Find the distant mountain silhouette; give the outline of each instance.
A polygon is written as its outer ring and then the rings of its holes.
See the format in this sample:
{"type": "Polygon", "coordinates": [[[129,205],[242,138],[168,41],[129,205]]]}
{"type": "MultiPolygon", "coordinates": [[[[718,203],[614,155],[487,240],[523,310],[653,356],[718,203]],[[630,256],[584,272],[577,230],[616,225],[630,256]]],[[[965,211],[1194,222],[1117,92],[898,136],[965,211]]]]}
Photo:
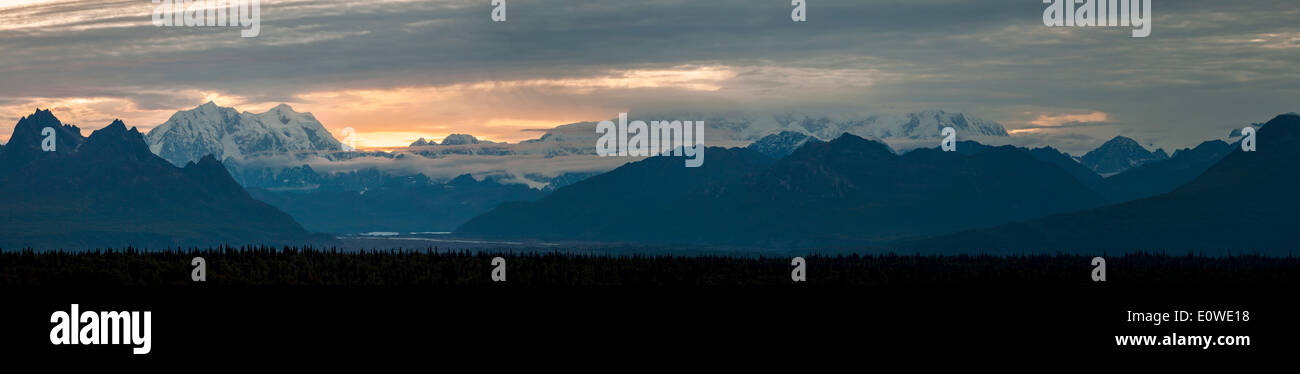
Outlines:
{"type": "Polygon", "coordinates": [[[1165,160],[1150,162],[1104,179],[1105,194],[1114,202],[1125,202],[1168,192],[1191,181],[1231,152],[1232,146],[1221,140],[1205,141],[1194,148],[1176,151],[1173,157],[1165,160]]]}
{"type": "Polygon", "coordinates": [[[771,158],[776,159],[782,158],[792,153],[807,142],[821,142],[821,140],[811,136],[802,133],[791,131],[781,131],[779,133],[768,135],[750,144],[747,148],[757,151],[771,158]]]}
{"type": "MultiPolygon", "coordinates": [[[[1228,154],[1231,149],[1229,144],[1220,140],[1205,141],[1196,147],[1176,151],[1173,157],[1166,157],[1162,149],[1149,153],[1156,159],[1149,159],[1134,167],[1104,178],[1090,168],[1066,154],[1051,147],[1027,149],[1030,154],[1040,160],[1056,166],[1072,176],[1081,183],[1099,193],[1112,203],[1124,202],[1168,192],[1189,182],[1228,154]]],[[[966,154],[974,154],[991,147],[972,141],[958,141],[957,151],[966,154]]],[[[1120,143],[1133,145],[1137,142],[1129,143],[1125,137],[1120,143]]]]}
{"type": "Polygon", "coordinates": [[[1100,187],[1103,183],[1103,178],[1098,174],[1086,166],[1077,161],[1069,155],[1054,148],[1050,147],[1029,149],[1029,153],[1036,158],[1056,166],[1064,171],[1085,185],[1096,190],[1101,191],[1100,187]]]}
{"type": "Polygon", "coordinates": [[[133,246],[151,248],[224,244],[269,244],[310,239],[310,235],[287,215],[266,204],[252,199],[226,172],[220,163],[208,156],[181,169],[150,152],[141,134],[117,121],[83,139],[75,127],[64,126],[48,111],[39,111],[19,121],[10,142],[3,150],[3,168],[0,172],[0,194],[7,199],[6,208],[0,211],[0,246],[6,249],[29,246],[39,248],[93,248],[133,246]],[[57,152],[43,152],[40,148],[40,130],[45,127],[57,128],[57,152]]]}
{"type": "Polygon", "coordinates": [[[1295,164],[1300,158],[1300,115],[1279,115],[1257,131],[1257,152],[1243,152],[1238,148],[1187,184],[1165,194],[1107,207],[1054,216],[982,230],[974,230],[951,235],[899,244],[900,249],[930,252],[1035,252],[1080,251],[1114,253],[1137,250],[1182,252],[1186,251],[1227,252],[1259,252],[1276,255],[1289,255],[1297,248],[1294,230],[1300,226],[1300,175],[1295,164]]]}
{"type": "Polygon", "coordinates": [[[461,145],[484,144],[494,144],[494,142],[478,139],[470,134],[450,134],[444,138],[441,144],[438,143],[432,140],[427,140],[422,137],[408,146],[412,147],[417,147],[443,145],[461,145]]]}
{"type": "Polygon", "coordinates": [[[80,133],[80,129],[75,126],[62,124],[49,110],[42,110],[38,109],[34,114],[20,119],[16,126],[5,148],[5,152],[0,155],[0,166],[7,170],[24,166],[28,163],[45,158],[66,155],[74,151],[84,139],[80,133]],[[46,137],[41,134],[45,127],[49,127],[55,130],[56,152],[46,152],[41,149],[41,142],[46,137]]]}
{"type": "Polygon", "coordinates": [[[409,232],[449,232],[471,218],[488,211],[503,202],[536,200],[546,193],[521,184],[503,184],[492,181],[478,181],[466,174],[445,183],[432,183],[420,173],[406,180],[394,180],[375,188],[361,190],[321,189],[306,191],[275,191],[250,187],[249,192],[254,198],[268,203],[287,212],[308,229],[316,232],[353,233],[384,231],[409,232]]]}
{"type": "Polygon", "coordinates": [[[915,235],[943,233],[1099,206],[1106,200],[1062,170],[1016,147],[982,147],[969,154],[922,148],[900,156],[881,143],[846,134],[830,142],[809,143],[777,162],[749,149],[708,150],[709,160],[697,171],[681,167],[679,162],[661,156],[634,163],[558,190],[536,203],[506,204],[465,224],[457,233],[474,236],[519,236],[549,239],[604,240],[777,246],[873,243],[915,235]]]}
{"type": "Polygon", "coordinates": [[[728,183],[748,174],[757,172],[772,162],[770,158],[750,149],[710,147],[706,149],[707,161],[699,168],[684,168],[680,157],[653,157],[624,165],[616,169],[558,189],[538,201],[504,203],[487,213],[469,220],[455,232],[462,235],[489,237],[527,238],[550,240],[586,240],[652,242],[696,242],[709,219],[715,216],[713,197],[723,192],[728,183]]]}
{"type": "Polygon", "coordinates": [[[1116,136],[1096,149],[1085,154],[1080,158],[1080,162],[1103,176],[1109,176],[1149,162],[1167,159],[1168,155],[1161,149],[1154,152],[1149,151],[1134,140],[1123,136],[1116,136]]]}
{"type": "Polygon", "coordinates": [[[1008,146],[990,147],[967,141],[958,145],[958,152],[943,152],[937,149],[918,149],[900,156],[893,153],[883,144],[847,134],[828,143],[809,144],[759,174],[745,180],[730,189],[731,194],[719,197],[725,206],[720,212],[735,213],[731,219],[741,221],[743,230],[758,230],[776,243],[799,243],[807,245],[872,242],[928,233],[940,233],[1098,206],[1105,200],[1057,167],[1037,159],[1023,149],[1008,146]]]}

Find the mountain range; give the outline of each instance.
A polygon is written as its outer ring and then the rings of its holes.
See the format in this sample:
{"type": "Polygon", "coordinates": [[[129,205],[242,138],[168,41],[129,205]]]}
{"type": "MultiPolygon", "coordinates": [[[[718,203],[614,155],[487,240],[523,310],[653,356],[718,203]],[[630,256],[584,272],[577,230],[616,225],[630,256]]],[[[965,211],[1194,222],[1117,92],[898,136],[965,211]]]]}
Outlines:
{"type": "Polygon", "coordinates": [[[0,158],[0,194],[6,197],[5,209],[0,210],[0,247],[68,248],[144,247],[157,248],[188,246],[299,243],[320,239],[310,234],[285,213],[254,199],[230,177],[220,163],[210,155],[179,168],[152,153],[141,134],[118,120],[84,138],[76,127],[64,125],[48,110],[39,110],[20,119],[0,158]],[[40,147],[41,131],[47,127],[56,129],[56,150],[48,153],[40,147]]]}
{"type": "MultiPolygon", "coordinates": [[[[591,241],[624,241],[660,244],[763,246],[767,247],[834,246],[941,250],[943,246],[916,238],[939,237],[955,232],[983,233],[1001,225],[1019,229],[1018,222],[1057,222],[1046,219],[1106,211],[1139,217],[1137,210],[1122,208],[1164,202],[1165,209],[1214,199],[1206,196],[1186,197],[1186,191],[1202,186],[1230,184],[1226,165],[1244,164],[1264,153],[1235,156],[1237,146],[1215,139],[1167,156],[1163,150],[1149,151],[1129,138],[1117,137],[1079,159],[1049,147],[1030,149],[960,141],[956,153],[924,147],[899,154],[883,143],[846,133],[828,143],[795,131],[782,131],[762,138],[745,148],[709,148],[710,160],[698,171],[676,169],[668,157],[648,158],[562,188],[535,202],[508,203],[465,223],[455,233],[469,237],[591,241]],[[1113,172],[1105,177],[1096,170],[1113,172]]],[[[1214,214],[1194,208],[1180,208],[1184,213],[1164,212],[1127,230],[1137,236],[1143,224],[1159,226],[1164,221],[1187,223],[1214,214]]],[[[1273,152],[1289,150],[1287,123],[1298,116],[1285,114],[1263,126],[1273,152]]],[[[1008,247],[1029,250],[1071,250],[1070,241],[1052,241],[1036,249],[996,242],[986,247],[962,246],[963,251],[998,251],[1008,247]]],[[[1283,174],[1285,156],[1269,157],[1274,172],[1261,167],[1252,178],[1261,185],[1287,184],[1286,178],[1269,179],[1269,174],[1283,174]]],[[[1047,236],[1095,227],[1084,224],[1054,225],[1038,234],[1047,236]]],[[[1182,241],[1182,248],[1213,248],[1215,242],[1182,241]]],[[[942,243],[981,243],[968,234],[956,240],[946,236],[942,243]]],[[[1267,208],[1258,215],[1284,221],[1295,221],[1267,208]]],[[[1109,243],[1104,233],[1091,233],[1093,244],[1109,243]]],[[[1013,242],[1022,235],[1017,232],[996,237],[1013,242]]]]}
{"type": "Polygon", "coordinates": [[[606,173],[594,176],[554,191],[540,200],[503,203],[489,212],[469,220],[456,231],[462,235],[538,239],[597,240],[621,242],[663,242],[666,237],[682,242],[692,241],[705,232],[699,224],[713,197],[738,178],[760,171],[774,160],[754,151],[741,148],[710,147],[705,150],[708,160],[701,168],[683,168],[679,158],[653,157],[628,164],[606,173]]]}
{"type": "Polygon", "coordinates": [[[494,144],[494,142],[478,139],[470,134],[450,134],[443,139],[442,143],[438,143],[424,138],[420,138],[416,141],[410,144],[410,147],[417,147],[441,145],[460,145],[483,144],[494,144]]]}
{"type": "Polygon", "coordinates": [[[520,184],[505,184],[494,181],[479,181],[466,174],[445,183],[438,183],[420,174],[400,178],[391,178],[376,187],[363,187],[359,189],[350,189],[334,186],[304,191],[287,190],[277,191],[260,188],[248,188],[253,197],[285,211],[310,231],[338,233],[393,232],[449,232],[471,218],[508,201],[530,201],[544,196],[545,192],[520,184]]]}
{"type": "MultiPolygon", "coordinates": [[[[341,169],[338,164],[362,164],[401,178],[417,172],[436,180],[446,181],[468,172],[478,179],[499,180],[526,184],[537,189],[554,189],[553,180],[563,175],[587,175],[608,171],[632,159],[597,157],[594,151],[596,122],[582,122],[559,126],[545,131],[539,138],[516,143],[496,143],[479,139],[469,134],[450,134],[439,143],[422,138],[406,147],[388,151],[353,151],[344,149],[310,113],[300,113],[283,104],[263,113],[242,112],[209,102],[192,109],[177,112],[164,123],[152,129],[146,137],[152,151],[179,166],[211,153],[226,166],[233,176],[247,187],[252,180],[267,188],[309,188],[301,184],[275,184],[276,177],[289,169],[309,165],[320,171],[341,169]]],[[[937,109],[898,114],[810,115],[796,112],[752,113],[640,112],[628,114],[631,118],[648,121],[657,119],[704,120],[709,145],[728,147],[748,145],[774,133],[797,134],[824,141],[846,132],[867,138],[899,143],[910,149],[913,143],[925,144],[936,138],[944,127],[956,127],[963,138],[1004,138],[1009,134],[1000,124],[961,113],[937,109]]]]}
{"type": "MultiPolygon", "coordinates": [[[[422,140],[399,152],[346,151],[313,116],[282,105],[258,115],[208,103],[176,114],[145,137],[117,122],[84,139],[76,126],[64,125],[45,110],[21,120],[9,144],[0,149],[0,164],[6,172],[5,187],[28,196],[41,189],[32,183],[61,183],[32,173],[48,168],[75,182],[81,176],[116,169],[116,176],[102,176],[104,184],[147,192],[147,197],[66,191],[72,197],[51,206],[111,195],[123,204],[100,203],[86,216],[104,216],[106,210],[175,217],[182,212],[211,210],[220,220],[197,223],[175,218],[148,230],[137,227],[115,231],[94,226],[68,235],[45,235],[29,227],[4,245],[46,245],[51,238],[71,239],[58,245],[87,245],[107,241],[148,243],[153,246],[203,242],[294,240],[310,237],[309,231],[348,233],[375,231],[450,231],[468,237],[649,243],[660,245],[730,245],[748,247],[888,247],[901,243],[926,250],[929,239],[1099,210],[1175,195],[1231,159],[1235,146],[1215,139],[1167,156],[1163,150],[1149,151],[1130,138],[1119,136],[1078,158],[1055,149],[987,145],[971,140],[959,141],[956,153],[923,147],[897,151],[881,138],[921,140],[934,146],[939,126],[954,126],[981,136],[1005,136],[999,125],[960,114],[935,111],[852,120],[790,115],[773,117],[781,125],[741,147],[710,147],[704,168],[684,168],[672,157],[618,160],[611,171],[562,171],[556,174],[494,173],[439,179],[417,172],[398,173],[372,166],[339,169],[334,163],[379,159],[406,165],[500,158],[540,157],[553,163],[572,157],[600,158],[583,154],[594,134],[585,123],[556,127],[538,139],[517,144],[485,142],[467,134],[451,134],[438,143],[422,140]],[[57,152],[45,152],[38,147],[44,126],[57,131],[57,152]],[[865,137],[847,131],[826,142],[816,134],[844,127],[872,134],[865,137]],[[172,199],[199,200],[195,194],[220,196],[219,207],[209,207],[207,201],[171,203],[172,199]],[[153,213],[141,199],[179,212],[153,213]],[[164,180],[162,185],[136,186],[143,180],[164,180]],[[540,186],[517,183],[521,180],[547,181],[540,186]],[[293,163],[306,157],[322,163],[293,163]],[[239,222],[259,222],[253,229],[239,222]],[[100,170],[81,170],[91,164],[100,170]]],[[[753,130],[746,118],[714,121],[711,128],[732,131],[730,137],[753,130]]],[[[104,222],[146,222],[141,216],[117,216],[104,222]]],[[[1287,123],[1284,115],[1268,124],[1287,123]]],[[[65,182],[63,188],[88,188],[65,182]]]]}
{"type": "Polygon", "coordinates": [[[1168,192],[1191,181],[1230,153],[1232,146],[1221,140],[1206,141],[1195,147],[1176,151],[1173,156],[1163,160],[1148,162],[1104,179],[1103,192],[1114,202],[1124,202],[1161,194],[1168,192]]]}
{"type": "MultiPolygon", "coordinates": [[[[1263,253],[1273,255],[1291,255],[1296,248],[1293,230],[1300,225],[1300,196],[1295,193],[1300,185],[1295,163],[1300,157],[1300,115],[1288,114],[1275,117],[1257,131],[1257,150],[1250,153],[1237,148],[1189,182],[1167,193],[1106,207],[1052,216],[980,230],[973,230],[899,245],[902,250],[955,253],[968,251],[1015,253],[1050,251],[1123,252],[1140,250],[1149,251],[1229,253],[1263,253]]],[[[1201,144],[1206,153],[1222,147],[1217,144],[1201,144]]]]}
{"type": "Polygon", "coordinates": [[[952,126],[963,138],[984,137],[1005,137],[1009,135],[1005,128],[997,122],[978,118],[961,113],[941,110],[927,110],[900,114],[879,114],[840,116],[815,116],[796,113],[780,113],[773,116],[780,128],[802,131],[822,139],[831,139],[844,133],[848,133],[867,138],[888,139],[924,140],[939,138],[943,128],[952,126]]]}
{"type": "MultiPolygon", "coordinates": [[[[1102,195],[1111,203],[1119,203],[1168,192],[1190,181],[1228,154],[1231,148],[1229,144],[1220,140],[1205,141],[1196,147],[1176,151],[1172,157],[1157,160],[1149,159],[1139,165],[1104,178],[1093,169],[1067,154],[1050,147],[1027,149],[1030,154],[1042,161],[1050,163],[1071,175],[1082,184],[1102,195]]],[[[991,147],[973,141],[960,141],[956,151],[971,154],[991,147]]],[[[1151,154],[1164,154],[1160,152],[1151,154]]]]}
{"type": "Polygon", "coordinates": [[[464,224],[456,233],[468,236],[523,237],[547,239],[645,241],[667,244],[718,244],[771,246],[844,245],[884,242],[919,235],[943,233],[1105,205],[1105,198],[1054,165],[1037,159],[1024,149],[1007,146],[991,147],[970,154],[921,148],[898,156],[885,144],[845,133],[831,142],[808,142],[788,156],[776,160],[750,148],[708,148],[709,160],[698,170],[684,170],[668,157],[649,158],[559,189],[538,201],[505,204],[464,224]]]}

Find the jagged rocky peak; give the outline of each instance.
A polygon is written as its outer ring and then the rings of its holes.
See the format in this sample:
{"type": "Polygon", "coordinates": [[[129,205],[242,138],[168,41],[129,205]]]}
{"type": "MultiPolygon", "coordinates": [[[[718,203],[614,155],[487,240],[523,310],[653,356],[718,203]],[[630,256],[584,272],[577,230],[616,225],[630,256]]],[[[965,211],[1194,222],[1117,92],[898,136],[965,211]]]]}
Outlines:
{"type": "Polygon", "coordinates": [[[234,179],[230,176],[223,163],[215,158],[213,155],[205,155],[200,160],[188,163],[182,168],[185,170],[196,175],[203,174],[214,177],[218,177],[224,181],[235,183],[234,179]]]}
{"type": "Polygon", "coordinates": [[[24,121],[33,121],[37,123],[59,123],[59,121],[49,109],[44,109],[36,108],[35,112],[31,115],[25,116],[20,119],[20,124],[24,121]]]}
{"type": "Polygon", "coordinates": [[[37,108],[33,114],[21,118],[15,127],[15,133],[22,131],[30,131],[39,134],[44,127],[50,127],[58,131],[76,135],[76,137],[80,137],[80,129],[76,126],[69,124],[64,124],[48,109],[44,110],[37,108]]]}
{"type": "Polygon", "coordinates": [[[450,134],[445,137],[440,144],[436,141],[427,139],[422,137],[409,145],[412,147],[431,146],[442,145],[446,146],[457,145],[490,144],[496,144],[493,142],[479,139],[472,135],[466,134],[450,134]]]}
{"type": "Polygon", "coordinates": [[[750,144],[748,148],[773,158],[780,158],[788,155],[805,144],[811,142],[816,143],[821,141],[821,140],[809,135],[799,132],[784,130],[776,133],[768,135],[750,144]]]}
{"type": "Polygon", "coordinates": [[[94,131],[87,139],[88,142],[94,142],[103,141],[106,139],[130,143],[144,143],[143,136],[135,127],[127,128],[124,122],[116,118],[113,122],[103,128],[94,131]]]}
{"type": "Polygon", "coordinates": [[[155,157],[150,151],[143,135],[134,127],[128,128],[122,120],[116,119],[108,125],[91,133],[78,150],[79,153],[86,153],[95,158],[110,159],[148,160],[155,157]]]}
{"type": "Polygon", "coordinates": [[[1081,157],[1079,161],[1101,175],[1112,175],[1149,162],[1167,159],[1168,155],[1161,149],[1154,152],[1149,151],[1135,140],[1122,136],[1117,136],[1081,157]]]}
{"type": "Polygon", "coordinates": [[[128,129],[123,121],[119,119],[114,119],[109,125],[93,132],[92,137],[99,133],[108,133],[119,134],[117,133],[138,135],[140,134],[137,128],[133,127],[128,129]]]}
{"type": "Polygon", "coordinates": [[[194,162],[187,164],[187,168],[189,165],[204,166],[220,166],[221,162],[214,157],[216,156],[210,155],[206,155],[196,162],[194,162]]]}
{"type": "Polygon", "coordinates": [[[76,126],[64,124],[48,109],[44,110],[37,108],[33,114],[21,118],[15,126],[7,144],[5,148],[17,158],[26,158],[35,152],[43,152],[42,143],[48,136],[42,132],[48,127],[54,130],[56,153],[62,154],[74,151],[85,139],[81,134],[80,129],[76,126]]]}
{"type": "MultiPolygon", "coordinates": [[[[31,226],[0,227],[0,244],[5,247],[64,248],[98,248],[127,245],[161,249],[182,245],[205,246],[219,244],[291,242],[306,239],[308,234],[286,214],[248,196],[209,154],[200,161],[200,165],[216,164],[187,170],[177,168],[151,152],[138,129],[129,127],[121,120],[116,120],[93,132],[76,147],[64,147],[62,139],[83,139],[78,135],[58,135],[60,144],[57,153],[40,150],[39,141],[17,140],[35,147],[6,147],[0,174],[0,194],[9,196],[21,194],[24,198],[9,209],[0,210],[0,222],[22,222],[31,226]],[[49,214],[48,207],[58,207],[59,214],[49,214]],[[41,227],[49,229],[35,232],[28,227],[41,227]]],[[[38,136],[41,128],[59,125],[56,118],[42,110],[18,128],[34,127],[38,136]]]]}

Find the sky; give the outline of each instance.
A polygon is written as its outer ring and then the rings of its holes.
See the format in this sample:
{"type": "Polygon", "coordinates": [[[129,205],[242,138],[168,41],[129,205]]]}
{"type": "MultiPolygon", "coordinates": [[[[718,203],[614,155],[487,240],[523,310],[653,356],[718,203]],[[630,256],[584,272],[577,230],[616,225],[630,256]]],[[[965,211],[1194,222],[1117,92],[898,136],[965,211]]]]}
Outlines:
{"type": "Polygon", "coordinates": [[[1078,155],[1119,134],[1153,147],[1183,148],[1300,108],[1300,2],[1289,0],[1153,0],[1154,22],[1149,38],[1132,38],[1130,27],[1052,28],[1042,24],[1044,4],[1037,0],[807,0],[807,22],[791,22],[789,0],[507,1],[506,22],[491,21],[491,0],[410,1],[262,0],[259,36],[242,39],[239,27],[154,27],[149,0],[0,0],[0,141],[7,138],[17,120],[39,108],[53,108],[55,115],[90,132],[119,118],[144,130],[162,123],[173,113],[209,102],[257,113],[284,102],[315,115],[333,134],[351,126],[361,147],[398,146],[420,137],[438,139],[450,133],[468,133],[492,140],[513,142],[538,137],[540,130],[568,123],[613,118],[620,112],[784,110],[818,115],[945,109],[1001,122],[1021,145],[1052,145],[1078,155]]]}

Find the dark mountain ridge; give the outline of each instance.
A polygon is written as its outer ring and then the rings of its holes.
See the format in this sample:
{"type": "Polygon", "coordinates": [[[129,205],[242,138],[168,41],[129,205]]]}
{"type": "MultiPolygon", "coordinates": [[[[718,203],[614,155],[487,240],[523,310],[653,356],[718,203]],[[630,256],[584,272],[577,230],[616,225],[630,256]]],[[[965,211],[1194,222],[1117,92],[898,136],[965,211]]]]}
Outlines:
{"type": "Polygon", "coordinates": [[[1113,202],[1125,202],[1166,193],[1191,181],[1230,153],[1232,146],[1221,140],[1214,140],[1204,142],[1195,147],[1176,151],[1174,155],[1167,159],[1144,164],[1104,179],[1104,192],[1113,202]]]}
{"type": "Polygon", "coordinates": [[[1112,175],[1146,163],[1167,159],[1168,155],[1161,149],[1151,152],[1134,140],[1123,136],[1116,136],[1092,151],[1085,154],[1080,158],[1080,162],[1099,174],[1106,176],[1112,175]]]}
{"type": "MultiPolygon", "coordinates": [[[[1245,152],[1238,148],[1231,149],[1228,155],[1187,184],[1164,194],[1106,207],[1058,215],[981,230],[975,230],[901,244],[897,248],[921,252],[962,253],[972,252],[1017,253],[1068,251],[1117,253],[1142,250],[1157,251],[1225,253],[1229,251],[1286,256],[1296,249],[1293,230],[1300,225],[1300,198],[1295,192],[1300,186],[1300,179],[1294,164],[1300,157],[1300,116],[1288,114],[1275,117],[1257,131],[1257,152],[1245,152]]],[[[1220,147],[1212,143],[1209,149],[1220,147]]]]}
{"type": "Polygon", "coordinates": [[[116,121],[84,138],[72,126],[64,126],[48,111],[40,111],[20,121],[10,142],[3,150],[3,168],[0,172],[0,193],[7,197],[6,209],[0,212],[0,245],[4,248],[32,247],[37,249],[122,247],[153,248],[192,246],[297,243],[315,239],[284,213],[252,198],[229,175],[221,164],[210,156],[179,169],[150,152],[142,136],[135,128],[127,129],[124,123],[116,121]],[[39,146],[40,132],[43,127],[59,128],[56,138],[58,145],[56,152],[43,152],[39,146]]]}
{"type": "Polygon", "coordinates": [[[970,154],[923,149],[896,156],[885,144],[846,134],[829,142],[808,142],[786,157],[775,161],[751,149],[708,149],[709,159],[702,168],[684,169],[676,159],[665,157],[649,158],[563,188],[534,203],[508,203],[463,225],[456,233],[469,236],[538,238],[552,240],[605,240],[661,243],[778,246],[807,246],[874,243],[916,235],[942,233],[1104,205],[1105,199],[1052,164],[1039,160],[1023,149],[1012,147],[986,147],[970,154]]]}

